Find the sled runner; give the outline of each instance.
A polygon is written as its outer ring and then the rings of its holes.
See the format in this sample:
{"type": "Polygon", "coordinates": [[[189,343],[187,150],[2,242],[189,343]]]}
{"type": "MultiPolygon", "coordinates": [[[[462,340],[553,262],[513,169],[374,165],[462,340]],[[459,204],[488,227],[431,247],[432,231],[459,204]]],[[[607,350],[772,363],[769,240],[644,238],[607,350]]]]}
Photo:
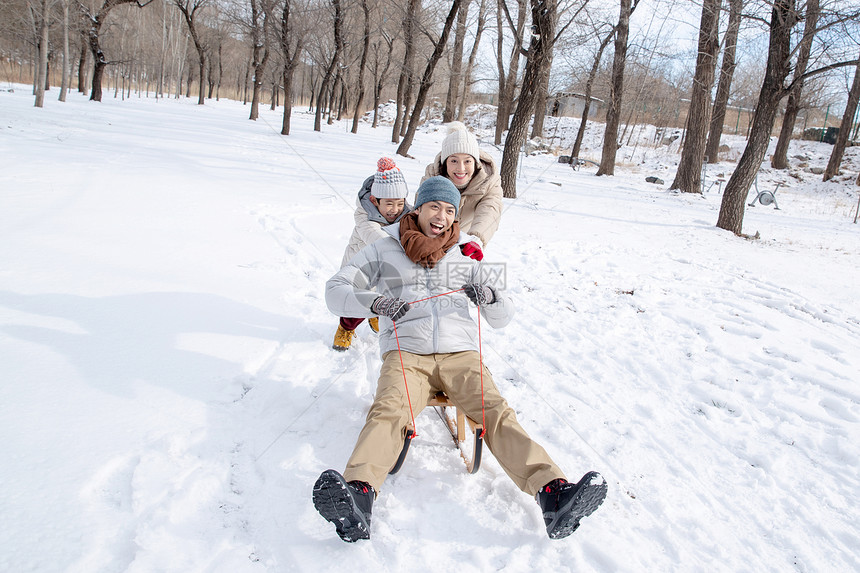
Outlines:
{"type": "MultiPolygon", "coordinates": [[[[433,406],[441,419],[445,422],[451,436],[465,463],[468,473],[473,474],[480,468],[484,430],[483,426],[465,415],[460,409],[455,407],[443,392],[439,392],[429,401],[428,406],[433,406]],[[468,457],[461,444],[466,441],[466,427],[467,423],[473,435],[474,442],[472,456],[468,457]],[[455,419],[450,418],[447,409],[452,406],[455,411],[455,419]]],[[[388,474],[394,474],[398,472],[404,462],[412,439],[414,435],[414,430],[410,425],[407,429],[402,450],[394,466],[388,474]]]]}

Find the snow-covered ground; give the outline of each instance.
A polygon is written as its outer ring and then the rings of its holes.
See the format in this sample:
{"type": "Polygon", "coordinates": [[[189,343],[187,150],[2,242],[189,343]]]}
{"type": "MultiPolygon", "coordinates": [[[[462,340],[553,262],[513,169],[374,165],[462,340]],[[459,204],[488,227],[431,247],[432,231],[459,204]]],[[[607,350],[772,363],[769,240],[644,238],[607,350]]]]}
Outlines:
{"type": "MultiPolygon", "coordinates": [[[[395,156],[388,126],[351,133],[347,121],[312,132],[312,117],[295,109],[291,136],[279,136],[281,114],[264,108],[258,121],[247,121],[249,108],[235,102],[138,99],[92,103],[76,93],[37,110],[25,85],[0,94],[0,568],[10,572],[369,571],[860,571],[860,387],[860,226],[852,223],[859,189],[851,181],[860,166],[857,149],[849,149],[845,176],[827,185],[800,167],[788,174],[763,169],[760,186],[789,183],[776,194],[780,208],[748,207],[743,231],[761,240],[740,239],[715,227],[720,198],[716,187],[701,197],[667,192],[678,159],[677,148],[640,144],[622,148],[617,176],[596,178],[592,166],[575,172],[546,153],[523,161],[516,200],[506,199],[500,230],[488,247],[486,261],[505,264],[507,285],[520,310],[508,328],[483,333],[485,362],[525,427],[574,479],[591,468],[604,473],[611,487],[605,504],[565,541],[548,540],[535,500],[517,490],[488,453],[479,474],[468,476],[442,425],[428,409],[417,420],[419,435],[401,472],[388,480],[374,507],[371,541],[345,545],[313,508],[310,489],[322,469],[343,468],[372,398],[380,362],[374,334],[364,325],[347,354],[330,350],[337,319],[324,308],[323,284],[335,272],[351,230],[354,195],[381,155],[394,156],[414,191],[445,132],[432,126],[418,132],[409,159],[395,156]],[[664,178],[663,186],[644,182],[648,174],[664,178]]],[[[831,146],[804,142],[791,149],[813,166],[825,166],[831,146]]],[[[597,159],[601,125],[595,125],[585,144],[597,159]]],[[[556,131],[556,144],[572,141],[574,122],[556,131]]],[[[709,168],[709,177],[731,174],[732,162],[709,168]]],[[[483,147],[500,160],[487,129],[483,147]]]]}

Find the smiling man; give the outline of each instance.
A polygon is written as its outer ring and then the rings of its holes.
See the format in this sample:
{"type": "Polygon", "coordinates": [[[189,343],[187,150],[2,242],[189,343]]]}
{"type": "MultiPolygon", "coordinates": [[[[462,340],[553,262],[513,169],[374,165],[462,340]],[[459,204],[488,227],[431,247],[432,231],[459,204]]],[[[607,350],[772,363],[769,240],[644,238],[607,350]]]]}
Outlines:
{"type": "Polygon", "coordinates": [[[495,328],[506,326],[513,314],[512,301],[483,277],[481,263],[466,248],[475,238],[460,232],[457,218],[460,193],[449,179],[437,175],[426,180],[419,186],[415,210],[384,230],[389,236],[364,248],[326,284],[326,304],[332,312],[344,316],[380,317],[380,348],[383,360],[375,398],[343,475],[333,469],[322,472],[313,489],[314,506],[324,518],[335,524],[338,535],[347,542],[370,538],[372,504],[401,450],[411,416],[417,416],[438,391],[444,391],[452,402],[472,419],[484,419],[486,445],[519,489],[535,497],[542,509],[548,535],[554,539],[566,537],[603,502],[608,486],[598,472],[588,472],[577,484],[570,483],[541,446],[532,440],[518,422],[514,411],[500,395],[486,367],[481,374],[475,311],[480,312],[485,323],[495,328]]]}

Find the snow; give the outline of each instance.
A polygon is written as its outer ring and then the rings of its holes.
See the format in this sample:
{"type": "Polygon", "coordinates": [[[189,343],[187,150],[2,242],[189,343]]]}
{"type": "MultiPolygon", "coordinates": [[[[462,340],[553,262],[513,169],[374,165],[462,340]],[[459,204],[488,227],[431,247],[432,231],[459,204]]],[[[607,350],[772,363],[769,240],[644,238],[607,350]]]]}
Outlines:
{"type": "MultiPolygon", "coordinates": [[[[25,85],[0,94],[0,457],[0,570],[17,572],[312,571],[339,569],[386,571],[858,571],[860,469],[860,302],[860,228],[853,224],[860,154],[849,148],[839,181],[826,183],[798,166],[789,173],[762,168],[760,188],[786,181],[776,194],[780,210],[758,205],[746,210],[744,232],[762,238],[749,241],[715,228],[720,199],[717,187],[700,197],[666,191],[678,162],[677,146],[654,146],[647,128],[620,151],[616,176],[595,178],[593,166],[574,171],[547,152],[523,159],[516,200],[506,199],[500,228],[484,260],[502,264],[519,313],[506,329],[483,332],[484,361],[522,423],[574,480],[592,468],[606,476],[610,491],[605,504],[565,541],[548,540],[537,503],[514,486],[488,452],[478,473],[468,476],[441,423],[428,408],[417,418],[418,433],[402,471],[388,480],[374,507],[371,541],[345,545],[313,508],[310,489],[321,470],[343,468],[372,399],[380,363],[375,337],[365,324],[347,354],[330,350],[337,319],[323,305],[324,282],[335,272],[350,234],[355,193],[382,155],[394,157],[414,190],[445,134],[436,121],[418,131],[408,159],[396,155],[389,128],[338,122],[313,133],[313,117],[296,107],[290,137],[279,136],[281,113],[264,107],[257,122],[247,121],[249,108],[236,102],[136,98],[91,103],[77,93],[37,110],[25,85]],[[665,186],[645,183],[648,174],[663,178],[665,186]]],[[[803,155],[810,166],[825,166],[831,146],[796,141],[788,157],[803,155]]],[[[570,146],[577,122],[556,128],[553,145],[570,146]]],[[[587,157],[597,159],[601,126],[595,123],[586,138],[587,157]]],[[[728,160],[708,169],[709,180],[734,168],[728,160]]],[[[486,125],[481,146],[500,160],[486,125]]],[[[743,149],[742,137],[728,136],[730,148],[743,149]]]]}

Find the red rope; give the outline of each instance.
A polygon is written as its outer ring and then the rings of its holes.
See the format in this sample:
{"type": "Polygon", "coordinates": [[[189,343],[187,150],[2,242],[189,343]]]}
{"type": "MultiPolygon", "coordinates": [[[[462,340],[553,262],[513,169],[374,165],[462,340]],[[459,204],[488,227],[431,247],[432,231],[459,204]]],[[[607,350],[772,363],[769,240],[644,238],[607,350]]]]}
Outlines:
{"type": "Polygon", "coordinates": [[[403,372],[404,385],[406,389],[406,393],[413,429],[412,439],[418,436],[417,431],[417,427],[415,423],[414,415],[409,392],[405,369],[403,362],[402,354],[399,342],[399,338],[397,334],[396,325],[394,321],[392,321],[393,328],[397,345],[398,353],[400,359],[402,374],[403,372]]]}
{"type": "Polygon", "coordinates": [[[463,288],[451,291],[437,295],[433,295],[433,296],[422,299],[417,300],[410,303],[408,304],[417,304],[415,303],[426,301],[434,298],[456,293],[464,290],[463,288]]]}
{"type": "Polygon", "coordinates": [[[483,374],[482,352],[481,331],[481,315],[480,306],[479,306],[478,319],[477,321],[478,327],[479,355],[480,381],[481,391],[482,426],[485,430],[486,429],[484,395],[483,374]]]}
{"type": "MultiPolygon", "coordinates": [[[[478,317],[477,321],[478,329],[479,355],[479,368],[481,395],[482,425],[486,429],[484,396],[483,373],[482,351],[481,330],[481,317],[480,306],[478,306],[478,317]]],[[[411,400],[409,393],[408,384],[405,372],[405,367],[403,363],[402,353],[396,328],[396,324],[392,320],[393,329],[397,346],[406,392],[413,429],[413,438],[418,436],[411,400]]],[[[411,302],[410,305],[429,300],[435,298],[456,293],[465,290],[462,288],[411,302]]]]}

